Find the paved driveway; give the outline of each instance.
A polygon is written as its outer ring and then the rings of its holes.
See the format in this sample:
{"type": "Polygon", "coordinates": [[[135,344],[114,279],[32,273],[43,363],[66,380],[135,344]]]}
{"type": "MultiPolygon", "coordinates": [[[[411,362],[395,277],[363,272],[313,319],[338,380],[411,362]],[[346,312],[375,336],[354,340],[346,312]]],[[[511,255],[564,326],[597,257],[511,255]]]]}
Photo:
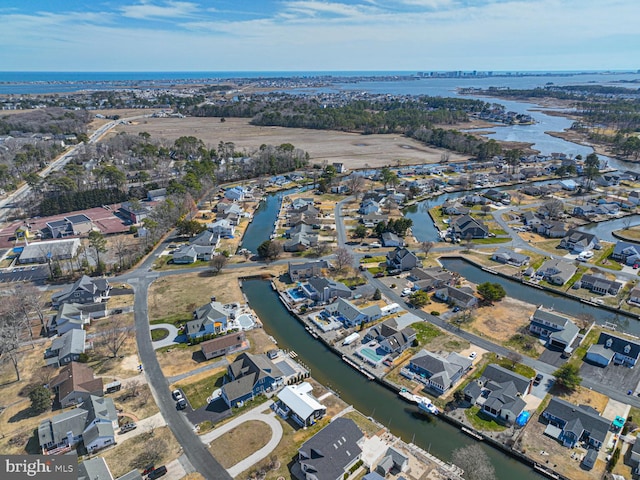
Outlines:
{"type": "Polygon", "coordinates": [[[640,381],[640,369],[636,368],[632,369],[621,365],[615,365],[611,364],[604,368],[584,362],[580,370],[580,374],[583,378],[592,380],[603,386],[611,388],[624,393],[631,390],[635,396],[638,392],[638,385],[640,381]]]}
{"type": "Polygon", "coordinates": [[[171,324],[155,324],[150,326],[150,330],[159,329],[165,329],[169,331],[168,336],[161,340],[156,341],[152,342],[153,348],[156,349],[168,346],[177,344],[184,340],[184,336],[178,334],[178,328],[171,324]]]}

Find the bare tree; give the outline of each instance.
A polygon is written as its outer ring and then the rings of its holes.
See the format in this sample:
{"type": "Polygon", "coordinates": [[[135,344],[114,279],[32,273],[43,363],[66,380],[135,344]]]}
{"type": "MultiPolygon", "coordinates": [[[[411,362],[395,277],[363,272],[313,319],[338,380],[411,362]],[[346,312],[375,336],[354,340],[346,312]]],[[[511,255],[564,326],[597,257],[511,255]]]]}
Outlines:
{"type": "Polygon", "coordinates": [[[518,206],[521,205],[521,204],[524,199],[524,195],[520,190],[516,190],[513,194],[512,196],[518,206]]]}
{"type": "Polygon", "coordinates": [[[133,335],[134,328],[125,324],[125,318],[121,315],[115,315],[106,320],[107,324],[107,328],[103,331],[98,340],[99,345],[105,348],[110,354],[112,358],[116,358],[120,350],[133,335]]]}
{"type": "Polygon", "coordinates": [[[23,317],[20,312],[15,310],[8,301],[3,301],[0,313],[0,360],[10,360],[15,370],[17,382],[21,380],[20,363],[22,355],[20,345],[23,332],[25,327],[23,317]]]}
{"type": "Polygon", "coordinates": [[[506,357],[510,362],[511,360],[512,368],[515,368],[516,365],[522,361],[523,357],[520,353],[514,351],[510,351],[506,356],[506,357]]]}
{"type": "Polygon", "coordinates": [[[346,183],[349,190],[351,194],[355,196],[356,200],[358,199],[364,188],[365,182],[363,176],[352,173],[348,178],[346,183]]]}
{"type": "Polygon", "coordinates": [[[471,445],[454,450],[452,454],[452,462],[464,470],[464,478],[467,480],[495,480],[495,470],[484,450],[478,444],[471,444],[471,445]]]}
{"type": "Polygon", "coordinates": [[[20,310],[29,329],[31,339],[33,339],[31,320],[32,315],[37,315],[42,327],[43,332],[46,328],[45,319],[45,308],[41,293],[34,285],[28,284],[18,286],[14,289],[13,296],[16,305],[20,310]]]}
{"type": "Polygon", "coordinates": [[[562,201],[558,199],[550,199],[543,204],[540,208],[541,211],[551,218],[558,218],[564,211],[564,205],[562,201]]]}
{"type": "Polygon", "coordinates": [[[317,244],[311,248],[313,248],[314,255],[318,256],[318,257],[322,256],[326,254],[330,251],[330,243],[328,242],[317,242],[317,244]]]}
{"type": "Polygon", "coordinates": [[[488,204],[481,206],[481,211],[482,211],[484,216],[486,216],[491,210],[491,206],[488,204]]]}
{"type": "Polygon", "coordinates": [[[116,255],[118,257],[119,265],[120,270],[124,269],[124,260],[128,252],[128,241],[124,235],[119,235],[114,239],[113,244],[116,255]]]}
{"type": "Polygon", "coordinates": [[[212,268],[215,275],[221,272],[223,268],[227,265],[228,259],[225,255],[220,254],[213,256],[209,263],[210,267],[212,268]]]}
{"type": "Polygon", "coordinates": [[[631,216],[625,216],[622,221],[624,231],[629,229],[631,225],[633,220],[631,216]]]}
{"type": "Polygon", "coordinates": [[[336,269],[340,272],[344,271],[345,268],[352,265],[354,258],[350,251],[342,246],[335,251],[335,263],[336,269]]]}
{"type": "Polygon", "coordinates": [[[430,251],[431,251],[435,244],[435,242],[429,241],[425,241],[421,242],[420,247],[421,251],[427,255],[428,255],[430,251]]]}

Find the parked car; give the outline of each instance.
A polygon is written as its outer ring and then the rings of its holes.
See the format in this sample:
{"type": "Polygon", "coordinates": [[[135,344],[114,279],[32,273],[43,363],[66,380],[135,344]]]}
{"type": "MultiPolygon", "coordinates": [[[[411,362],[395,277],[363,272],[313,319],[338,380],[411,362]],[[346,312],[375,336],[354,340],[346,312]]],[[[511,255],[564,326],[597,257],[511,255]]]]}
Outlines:
{"type": "Polygon", "coordinates": [[[126,433],[133,430],[137,428],[137,424],[132,422],[130,422],[125,424],[120,427],[120,434],[126,433]]]}
{"type": "Polygon", "coordinates": [[[477,356],[477,352],[473,351],[469,354],[469,359],[473,359],[472,360],[476,358],[477,356]]]}
{"type": "Polygon", "coordinates": [[[187,406],[186,400],[184,398],[180,398],[177,402],[177,408],[178,410],[182,410],[186,408],[187,406]]]}
{"type": "Polygon", "coordinates": [[[380,278],[385,276],[383,272],[379,272],[375,274],[374,273],[374,278],[380,278]]]}
{"type": "Polygon", "coordinates": [[[536,386],[540,384],[543,378],[543,375],[539,373],[535,376],[533,383],[534,386],[536,386]]]}
{"type": "Polygon", "coordinates": [[[177,389],[172,392],[172,396],[174,400],[178,401],[184,398],[181,391],[178,389],[177,389]]]}
{"type": "Polygon", "coordinates": [[[149,464],[151,465],[147,465],[143,470],[142,475],[147,475],[156,468],[155,467],[153,464],[149,464]]]}
{"type": "Polygon", "coordinates": [[[163,476],[167,473],[167,469],[164,465],[154,469],[149,473],[147,478],[150,480],[154,480],[163,476]]]}

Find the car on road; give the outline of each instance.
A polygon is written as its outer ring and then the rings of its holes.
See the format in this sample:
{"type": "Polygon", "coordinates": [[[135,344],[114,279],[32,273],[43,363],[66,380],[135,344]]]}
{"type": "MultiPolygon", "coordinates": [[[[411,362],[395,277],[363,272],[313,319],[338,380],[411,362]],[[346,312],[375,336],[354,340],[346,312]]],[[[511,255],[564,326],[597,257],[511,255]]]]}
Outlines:
{"type": "Polygon", "coordinates": [[[540,384],[543,378],[543,375],[539,373],[535,376],[533,383],[534,386],[536,386],[540,384]]]}
{"type": "Polygon", "coordinates": [[[455,313],[459,311],[460,311],[460,307],[459,306],[455,306],[452,311],[455,313]]]}
{"type": "Polygon", "coordinates": [[[175,401],[178,401],[184,398],[181,391],[178,389],[177,389],[172,392],[172,396],[175,401]]]}
{"type": "Polygon", "coordinates": [[[137,424],[132,422],[130,422],[125,424],[120,427],[120,434],[126,433],[133,430],[137,428],[137,424]]]}
{"type": "Polygon", "coordinates": [[[374,278],[380,278],[385,276],[383,272],[379,272],[375,274],[374,273],[374,278]]]}
{"type": "Polygon", "coordinates": [[[150,480],[154,480],[163,476],[167,473],[167,469],[164,465],[154,469],[148,474],[147,478],[150,480]]]}
{"type": "Polygon", "coordinates": [[[377,248],[379,248],[383,246],[378,242],[373,242],[370,245],[370,247],[377,248]]]}

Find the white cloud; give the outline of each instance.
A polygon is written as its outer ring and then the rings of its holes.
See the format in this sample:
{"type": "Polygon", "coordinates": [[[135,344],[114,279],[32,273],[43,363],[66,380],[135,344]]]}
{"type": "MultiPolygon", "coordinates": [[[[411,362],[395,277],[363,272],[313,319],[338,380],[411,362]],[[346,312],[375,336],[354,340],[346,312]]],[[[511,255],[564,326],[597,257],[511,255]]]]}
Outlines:
{"type": "Polygon", "coordinates": [[[165,2],[160,5],[145,1],[138,4],[122,6],[120,9],[122,15],[129,18],[140,19],[165,18],[178,18],[190,16],[196,13],[198,9],[198,5],[190,2],[172,1],[165,2]]]}

